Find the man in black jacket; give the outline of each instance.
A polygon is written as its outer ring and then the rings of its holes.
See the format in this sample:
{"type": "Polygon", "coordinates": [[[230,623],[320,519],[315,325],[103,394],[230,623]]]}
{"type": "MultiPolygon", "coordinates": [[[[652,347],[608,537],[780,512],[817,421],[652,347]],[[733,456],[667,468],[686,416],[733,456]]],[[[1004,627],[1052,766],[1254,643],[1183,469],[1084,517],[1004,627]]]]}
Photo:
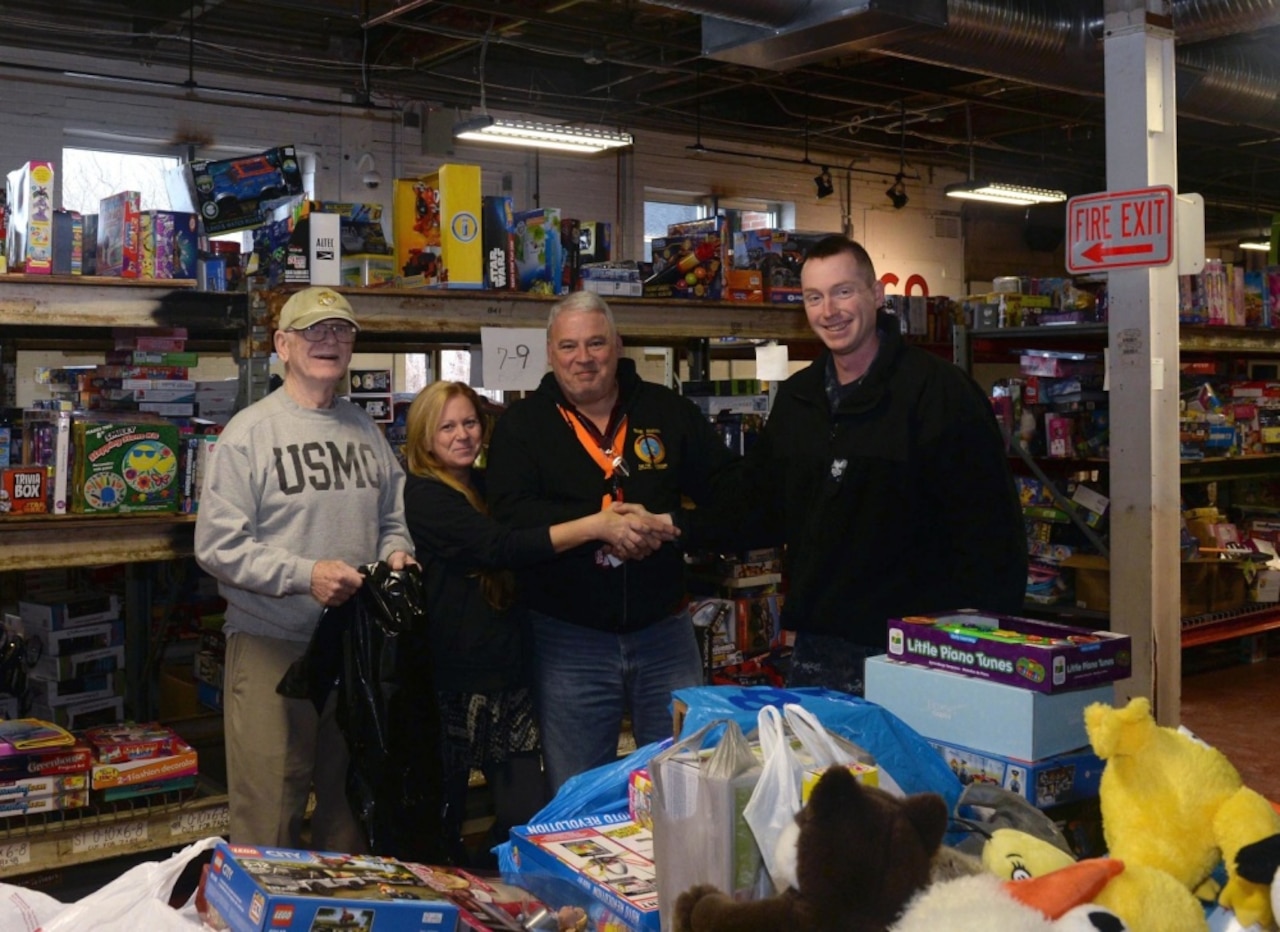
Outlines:
{"type": "Polygon", "coordinates": [[[781,626],[797,633],[789,686],[824,686],[862,695],[864,658],[885,651],[887,619],[905,615],[970,607],[999,612],[1015,612],[1021,608],[1026,579],[1025,529],[1000,430],[985,394],[962,369],[904,341],[897,318],[882,312],[883,290],[865,248],[841,235],[820,240],[809,250],[801,271],[804,306],[811,328],[826,347],[820,358],[782,383],[762,434],[745,459],[742,482],[718,502],[719,523],[749,518],[768,527],[769,536],[785,542],[788,585],[781,626]]]}
{"type": "MultiPolygon", "coordinates": [[[[739,463],[694,404],[665,387],[641,380],[632,360],[620,357],[621,343],[608,305],[594,293],[578,292],[552,306],[548,327],[548,355],[552,370],[532,395],[514,403],[496,424],[488,454],[487,483],[492,516],[515,527],[546,526],[573,519],[615,502],[638,503],[656,515],[676,513],[684,496],[696,503],[708,501],[715,482],[739,463]]],[[[622,716],[629,710],[635,739],[643,745],[672,735],[671,692],[702,683],[701,661],[685,600],[682,554],[670,543],[647,553],[616,554],[595,543],[568,551],[518,577],[518,597],[531,608],[536,689],[546,768],[553,790],[573,775],[615,759],[622,716]]]]}

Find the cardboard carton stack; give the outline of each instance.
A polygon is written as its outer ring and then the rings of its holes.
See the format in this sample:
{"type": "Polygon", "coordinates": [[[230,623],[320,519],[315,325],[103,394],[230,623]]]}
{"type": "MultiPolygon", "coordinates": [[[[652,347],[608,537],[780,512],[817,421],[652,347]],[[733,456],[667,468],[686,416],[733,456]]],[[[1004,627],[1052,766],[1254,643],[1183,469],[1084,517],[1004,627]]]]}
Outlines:
{"type": "Polygon", "coordinates": [[[1113,682],[1131,675],[1131,648],[1128,636],[1006,616],[961,611],[890,620],[887,654],[866,661],[866,697],[899,717],[932,743],[965,785],[974,781],[993,782],[1025,797],[1034,805],[1044,807],[1095,797],[1103,766],[1088,746],[1082,713],[1090,703],[1113,701],[1113,682]]]}

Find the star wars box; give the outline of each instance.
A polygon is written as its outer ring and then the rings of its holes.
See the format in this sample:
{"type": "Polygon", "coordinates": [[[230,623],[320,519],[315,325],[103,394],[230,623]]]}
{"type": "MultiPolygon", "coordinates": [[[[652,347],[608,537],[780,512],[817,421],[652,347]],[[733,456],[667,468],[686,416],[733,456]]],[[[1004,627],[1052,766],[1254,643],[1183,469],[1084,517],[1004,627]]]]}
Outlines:
{"type": "Polygon", "coordinates": [[[403,863],[383,857],[227,844],[220,841],[213,853],[206,886],[207,900],[233,932],[255,932],[293,930],[371,930],[375,932],[454,932],[458,924],[458,908],[442,893],[427,885],[403,863]]]}
{"type": "Polygon", "coordinates": [[[7,175],[6,200],[8,214],[5,250],[10,271],[31,274],[51,274],[52,270],[54,164],[48,161],[31,161],[7,175]]]}
{"type": "Polygon", "coordinates": [[[1131,676],[1132,659],[1131,640],[1127,635],[1086,629],[1015,617],[967,610],[891,619],[888,624],[888,655],[895,661],[938,669],[1044,693],[1053,693],[1093,687],[1131,676]]]}
{"type": "Polygon", "coordinates": [[[178,481],[178,427],[174,424],[157,419],[153,422],[134,422],[78,420],[73,425],[75,451],[72,475],[72,502],[70,510],[74,513],[118,513],[176,511],[180,489],[178,481]]]}
{"type": "Polygon", "coordinates": [[[418,178],[396,179],[393,184],[393,233],[396,259],[403,287],[431,287],[479,289],[484,287],[484,265],[482,239],[481,168],[473,165],[444,164],[435,173],[418,178]]]}
{"type": "Polygon", "coordinates": [[[484,196],[483,200],[482,227],[484,262],[484,287],[490,290],[514,290],[517,286],[517,272],[515,258],[514,217],[512,198],[504,196],[484,196]]]}

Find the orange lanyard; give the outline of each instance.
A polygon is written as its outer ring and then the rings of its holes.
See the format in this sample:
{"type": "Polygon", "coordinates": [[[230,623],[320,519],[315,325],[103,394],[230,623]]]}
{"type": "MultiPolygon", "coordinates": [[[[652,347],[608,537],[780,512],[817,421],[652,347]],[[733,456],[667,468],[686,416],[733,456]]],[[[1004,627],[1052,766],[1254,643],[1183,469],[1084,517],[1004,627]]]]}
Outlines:
{"type": "Polygon", "coordinates": [[[602,470],[606,480],[612,480],[612,491],[603,495],[602,508],[607,508],[612,502],[624,500],[618,477],[626,474],[622,451],[627,433],[628,419],[624,414],[620,419],[610,441],[595,426],[591,421],[576,411],[561,405],[559,409],[566,422],[570,425],[581,445],[602,470]]]}

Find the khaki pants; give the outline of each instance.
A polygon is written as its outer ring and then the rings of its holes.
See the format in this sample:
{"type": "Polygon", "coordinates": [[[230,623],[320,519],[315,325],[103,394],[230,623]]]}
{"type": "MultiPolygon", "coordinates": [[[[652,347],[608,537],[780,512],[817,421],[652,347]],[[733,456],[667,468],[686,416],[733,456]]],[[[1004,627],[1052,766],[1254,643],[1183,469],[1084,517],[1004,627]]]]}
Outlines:
{"type": "Polygon", "coordinates": [[[346,800],[344,787],[349,758],[346,744],[335,719],[336,691],[331,695],[322,715],[309,700],[285,698],[276,693],[276,686],[287,669],[305,650],[307,644],[237,632],[228,638],[224,674],[224,719],[231,843],[363,854],[367,848],[364,835],[346,800]],[[309,791],[314,787],[316,798],[309,840],[304,841],[302,830],[309,791]]]}

